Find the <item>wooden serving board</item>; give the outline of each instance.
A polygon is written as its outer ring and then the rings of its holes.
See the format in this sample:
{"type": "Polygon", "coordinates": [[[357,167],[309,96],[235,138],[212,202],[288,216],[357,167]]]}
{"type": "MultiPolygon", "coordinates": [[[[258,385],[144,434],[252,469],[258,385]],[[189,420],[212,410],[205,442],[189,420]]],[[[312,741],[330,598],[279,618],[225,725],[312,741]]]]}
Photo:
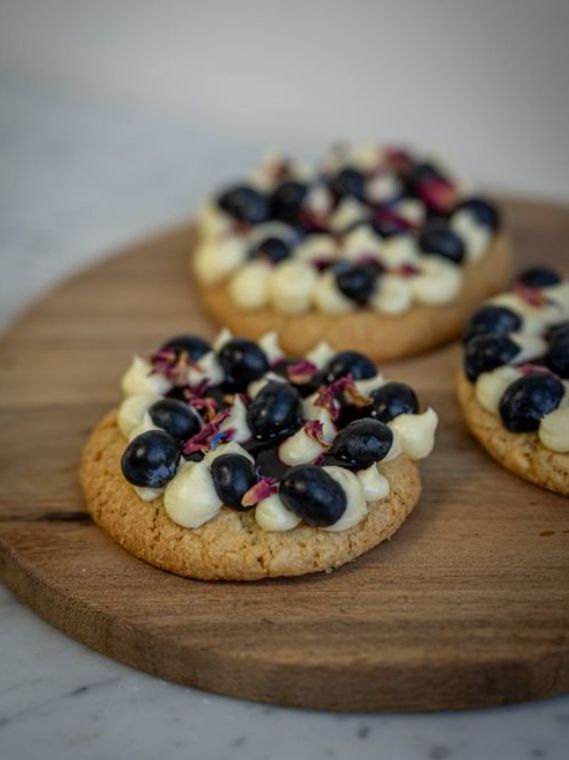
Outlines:
{"type": "MultiPolygon", "coordinates": [[[[569,501],[522,482],[493,463],[466,433],[459,417],[452,387],[458,356],[457,345],[385,368],[388,376],[410,382],[441,415],[437,450],[423,466],[424,494],[420,504],[392,541],[332,574],[245,584],[192,582],[162,572],[128,555],[90,522],[78,487],[77,470],[80,450],[92,425],[119,399],[119,379],[133,352],[148,353],[166,337],[184,331],[213,332],[187,279],[187,258],[192,231],[184,229],[137,246],[72,279],[48,294],[0,342],[0,445],[2,472],[0,487],[0,577],[37,613],[70,635],[105,654],[153,674],[215,692],[288,705],[341,710],[423,710],[472,708],[569,692],[569,501]]],[[[544,261],[568,270],[569,209],[512,201],[506,206],[520,263],[544,261]]]]}

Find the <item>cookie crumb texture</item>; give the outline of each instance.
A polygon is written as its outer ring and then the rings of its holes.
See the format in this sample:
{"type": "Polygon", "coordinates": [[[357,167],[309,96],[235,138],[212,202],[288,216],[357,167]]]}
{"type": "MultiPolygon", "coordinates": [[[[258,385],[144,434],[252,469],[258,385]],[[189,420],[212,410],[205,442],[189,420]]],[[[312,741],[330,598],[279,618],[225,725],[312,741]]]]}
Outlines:
{"type": "Polygon", "coordinates": [[[418,467],[404,454],[385,464],[383,471],[391,484],[391,494],[380,502],[368,504],[369,513],[364,520],[346,531],[333,533],[303,525],[285,533],[271,533],[259,527],[252,512],[240,512],[224,507],[215,519],[198,528],[189,530],[175,524],[167,515],[161,498],[151,502],[141,501],[121,473],[120,460],[126,442],[117,425],[116,412],[104,418],[94,430],[84,449],[80,474],[88,508],[97,524],[122,546],[137,557],[157,567],[182,576],[205,580],[256,580],[269,577],[295,576],[332,569],[351,561],[393,535],[413,509],[420,497],[421,487],[418,467]]]}
{"type": "Polygon", "coordinates": [[[459,298],[451,303],[435,306],[416,305],[402,314],[389,316],[365,309],[339,314],[328,314],[312,310],[301,314],[280,314],[268,308],[251,311],[240,310],[232,301],[227,283],[208,287],[198,281],[197,285],[206,309],[218,323],[227,327],[235,334],[245,336],[255,340],[267,332],[277,331],[280,344],[285,352],[295,355],[304,354],[320,341],[325,341],[336,350],[349,349],[362,352],[376,360],[393,360],[428,351],[459,336],[465,320],[480,302],[501,291],[510,280],[512,265],[512,257],[508,238],[500,233],[492,242],[487,255],[464,265],[464,284],[459,298]]]}
{"type": "Polygon", "coordinates": [[[565,496],[569,496],[569,454],[559,453],[550,450],[541,443],[536,433],[511,433],[504,427],[500,418],[485,410],[477,400],[475,394],[475,386],[469,382],[461,369],[457,381],[457,390],[460,407],[469,430],[495,460],[504,467],[518,476],[539,486],[565,496]]]}

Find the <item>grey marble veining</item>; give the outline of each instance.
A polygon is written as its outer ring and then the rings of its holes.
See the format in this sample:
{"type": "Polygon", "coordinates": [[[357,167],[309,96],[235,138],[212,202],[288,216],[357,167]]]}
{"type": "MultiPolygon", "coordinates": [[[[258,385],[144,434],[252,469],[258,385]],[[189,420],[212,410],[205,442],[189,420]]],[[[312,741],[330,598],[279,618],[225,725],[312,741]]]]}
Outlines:
{"type": "MultiPolygon", "coordinates": [[[[569,742],[569,697],[504,708],[458,714],[416,715],[343,715],[284,709],[219,697],[164,682],[128,668],[91,651],[44,623],[0,586],[0,760],[78,760],[170,758],[273,760],[336,758],[401,760],[565,759],[569,742]]],[[[262,147],[254,143],[237,143],[228,135],[203,133],[187,124],[167,122],[141,113],[36,91],[16,81],[0,77],[0,152],[2,172],[0,183],[0,320],[5,322],[40,290],[64,274],[132,238],[186,217],[212,184],[247,167],[262,147]]]]}

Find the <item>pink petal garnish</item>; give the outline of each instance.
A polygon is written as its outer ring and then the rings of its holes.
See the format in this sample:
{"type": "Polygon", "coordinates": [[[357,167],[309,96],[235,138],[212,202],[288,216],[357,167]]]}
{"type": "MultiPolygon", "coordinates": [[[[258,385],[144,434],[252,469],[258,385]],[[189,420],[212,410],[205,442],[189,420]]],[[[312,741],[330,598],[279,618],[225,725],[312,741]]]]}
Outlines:
{"type": "Polygon", "coordinates": [[[372,401],[360,392],[354,382],[351,374],[347,374],[326,386],[321,386],[317,393],[314,405],[322,407],[327,410],[333,420],[336,420],[341,410],[341,406],[336,397],[340,393],[344,393],[351,404],[360,407],[368,406],[372,401]]]}
{"type": "MultiPolygon", "coordinates": [[[[194,453],[196,450],[201,451],[208,451],[211,447],[212,441],[218,433],[222,432],[231,434],[231,431],[219,431],[219,425],[232,413],[230,408],[221,411],[196,434],[189,439],[184,444],[182,450],[184,454],[194,453]]],[[[222,441],[216,440],[216,445],[222,441]]]]}
{"type": "Polygon", "coordinates": [[[535,306],[541,306],[548,302],[542,289],[529,287],[521,283],[515,283],[512,289],[513,293],[517,295],[528,304],[535,306]]]}
{"type": "Polygon", "coordinates": [[[390,148],[385,151],[383,155],[386,164],[394,171],[398,173],[406,173],[410,168],[412,164],[411,154],[407,150],[400,148],[390,148]]]}
{"type": "Polygon", "coordinates": [[[308,361],[301,361],[287,366],[286,371],[287,379],[291,382],[297,384],[303,384],[309,382],[319,369],[314,364],[308,361]]]}
{"type": "Polygon", "coordinates": [[[210,397],[200,398],[189,399],[192,407],[199,411],[206,420],[210,421],[214,419],[218,411],[218,404],[216,400],[210,397]]]}
{"type": "Polygon", "coordinates": [[[521,373],[525,376],[538,372],[553,375],[554,373],[547,367],[543,365],[532,364],[531,362],[527,362],[523,364],[516,367],[521,373]]]}
{"type": "Polygon", "coordinates": [[[387,206],[378,206],[374,212],[376,218],[379,223],[393,226],[397,230],[404,231],[408,231],[416,229],[418,225],[399,215],[391,208],[387,206]]]}
{"type": "Polygon", "coordinates": [[[419,196],[426,206],[438,212],[444,213],[451,211],[458,201],[458,192],[454,185],[449,181],[442,178],[429,178],[419,183],[417,190],[419,196]]]}
{"type": "Polygon", "coordinates": [[[306,435],[316,441],[320,445],[325,448],[329,448],[330,444],[324,439],[323,434],[323,425],[321,421],[317,420],[311,420],[306,422],[304,428],[306,435]]]}
{"type": "Polygon", "coordinates": [[[241,504],[246,507],[254,506],[254,505],[273,494],[278,492],[277,480],[269,477],[263,477],[246,492],[241,500],[241,504]]]}
{"type": "Polygon", "coordinates": [[[187,384],[189,368],[194,365],[186,351],[181,351],[178,355],[176,352],[167,349],[158,352],[151,357],[152,369],[154,373],[162,374],[176,386],[183,386],[187,384]]]}
{"type": "Polygon", "coordinates": [[[395,269],[388,270],[393,274],[406,278],[412,277],[418,274],[419,270],[414,266],[410,264],[403,264],[395,269]]]}

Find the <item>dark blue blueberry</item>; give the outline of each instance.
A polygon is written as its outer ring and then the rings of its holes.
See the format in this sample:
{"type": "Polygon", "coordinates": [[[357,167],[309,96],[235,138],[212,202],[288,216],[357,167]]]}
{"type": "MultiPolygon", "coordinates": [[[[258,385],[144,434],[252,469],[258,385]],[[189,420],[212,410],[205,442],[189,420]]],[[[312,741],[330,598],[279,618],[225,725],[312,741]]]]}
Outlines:
{"type": "Polygon", "coordinates": [[[473,197],[464,200],[457,205],[455,212],[463,209],[468,210],[480,225],[484,226],[495,232],[499,229],[501,224],[500,215],[497,209],[494,205],[483,199],[478,197],[473,197]]]}
{"type": "Polygon", "coordinates": [[[245,390],[248,384],[264,375],[269,370],[269,363],[265,354],[255,342],[246,339],[234,338],[226,342],[217,354],[225,375],[225,385],[227,390],[240,391],[245,390]]]}
{"type": "Polygon", "coordinates": [[[256,441],[268,441],[290,435],[298,430],[302,423],[302,410],[301,397],[298,391],[287,383],[279,381],[270,381],[261,390],[251,402],[247,410],[247,422],[253,437],[256,441]]]}
{"type": "Polygon", "coordinates": [[[349,264],[336,273],[336,283],[339,289],[346,297],[362,306],[366,305],[374,291],[377,280],[381,270],[380,265],[376,266],[372,263],[366,263],[362,264],[349,264]]]}
{"type": "Polygon", "coordinates": [[[464,369],[466,376],[470,382],[475,382],[479,375],[507,364],[519,353],[520,349],[518,345],[507,336],[499,335],[481,335],[470,340],[465,346],[464,359],[464,369]]]}
{"type": "Polygon", "coordinates": [[[549,347],[545,357],[545,364],[550,370],[563,379],[569,379],[569,330],[565,331],[560,331],[554,335],[551,339],[549,347]]]}
{"type": "Polygon", "coordinates": [[[257,481],[254,464],[246,457],[238,454],[224,454],[215,458],[211,465],[211,473],[215,489],[223,504],[237,510],[244,511],[251,508],[243,506],[241,502],[245,494],[257,481]]]}
{"type": "Polygon", "coordinates": [[[499,334],[503,335],[519,330],[522,324],[522,320],[520,316],[510,309],[502,306],[487,305],[480,308],[470,317],[465,326],[463,336],[464,342],[467,342],[474,337],[480,335],[499,334]]]}
{"type": "Polygon", "coordinates": [[[266,221],[269,216],[269,203],[267,198],[262,194],[253,188],[248,186],[236,186],[229,189],[220,195],[218,199],[218,204],[221,209],[238,221],[253,225],[266,221]]]}
{"type": "Polygon", "coordinates": [[[465,255],[465,248],[462,240],[446,223],[436,222],[431,222],[425,226],[419,235],[418,242],[419,247],[424,255],[436,255],[458,265],[463,262],[465,255]]]}
{"type": "Polygon", "coordinates": [[[132,440],[124,451],[121,461],[122,472],[127,480],[132,484],[139,487],[160,488],[173,478],[176,473],[181,454],[181,449],[179,443],[167,433],[161,430],[152,430],[141,434],[132,440]]]}
{"type": "Polygon", "coordinates": [[[302,205],[307,193],[307,188],[304,184],[294,180],[287,180],[280,184],[274,191],[271,197],[271,217],[281,220],[290,224],[295,224],[298,220],[302,205]]]}
{"type": "Polygon", "coordinates": [[[329,384],[350,373],[354,380],[359,380],[368,379],[375,376],[377,372],[375,364],[366,356],[358,352],[346,350],[338,353],[333,357],[324,368],[322,372],[322,376],[324,383],[329,384]]]}
{"type": "Polygon", "coordinates": [[[399,382],[388,382],[371,392],[372,406],[370,416],[384,423],[387,423],[396,417],[402,414],[417,414],[419,407],[418,400],[416,395],[412,388],[407,384],[399,382]]]}
{"type": "Polygon", "coordinates": [[[411,165],[409,168],[401,177],[405,195],[414,197],[417,196],[420,185],[426,182],[444,179],[443,175],[437,167],[432,162],[422,162],[411,165]]]}
{"type": "Polygon", "coordinates": [[[281,480],[291,467],[281,461],[278,454],[278,442],[273,441],[269,442],[259,442],[252,439],[243,445],[255,460],[255,464],[260,477],[269,477],[281,480]]]}
{"type": "Polygon", "coordinates": [[[519,275],[518,282],[528,287],[535,288],[542,288],[552,286],[560,283],[562,278],[558,273],[551,269],[546,267],[534,267],[526,270],[519,275]]]}
{"type": "Polygon", "coordinates": [[[312,465],[300,465],[290,469],[281,482],[279,494],[286,508],[298,515],[311,527],[324,527],[333,525],[341,518],[347,508],[347,498],[344,489],[327,473],[322,468],[312,465]]]}
{"type": "Polygon", "coordinates": [[[350,167],[345,167],[338,172],[330,181],[330,187],[337,199],[348,196],[352,196],[359,200],[363,200],[365,191],[365,176],[359,171],[350,167]]]}
{"type": "Polygon", "coordinates": [[[268,237],[252,249],[249,253],[249,257],[253,259],[264,259],[273,264],[277,264],[290,256],[290,246],[284,241],[277,237],[268,237]]]}
{"type": "Polygon", "coordinates": [[[390,449],[393,441],[393,433],[387,425],[375,419],[362,419],[350,423],[338,433],[325,457],[326,464],[342,466],[353,470],[366,469],[386,456],[390,449]]]}
{"type": "Polygon", "coordinates": [[[211,350],[210,344],[199,336],[187,334],[188,335],[178,335],[171,338],[162,345],[161,350],[163,351],[167,350],[174,351],[178,358],[184,351],[193,362],[197,361],[203,356],[211,350]]]}
{"type": "Polygon", "coordinates": [[[201,428],[201,422],[197,413],[186,403],[182,401],[169,398],[165,398],[154,403],[149,409],[149,413],[153,423],[158,427],[164,430],[172,436],[176,441],[185,441],[194,435],[198,433],[201,428]]]}
{"type": "Polygon", "coordinates": [[[569,322],[564,322],[552,327],[549,333],[549,341],[560,340],[564,340],[569,339],[569,322]]]}
{"type": "Polygon", "coordinates": [[[564,387],[559,379],[545,372],[536,372],[520,378],[510,385],[502,396],[499,409],[502,420],[506,428],[510,431],[516,433],[537,431],[542,417],[558,408],[564,394],[564,387]]]}

